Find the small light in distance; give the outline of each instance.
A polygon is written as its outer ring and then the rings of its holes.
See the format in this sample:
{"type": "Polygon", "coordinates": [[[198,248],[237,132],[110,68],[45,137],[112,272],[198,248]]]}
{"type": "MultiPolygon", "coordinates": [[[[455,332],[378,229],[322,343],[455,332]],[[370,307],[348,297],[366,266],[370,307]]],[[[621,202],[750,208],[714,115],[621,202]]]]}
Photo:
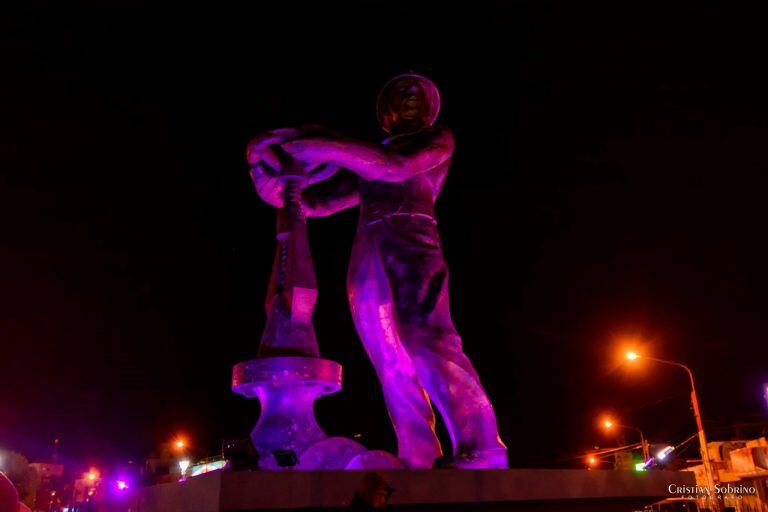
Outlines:
{"type": "Polygon", "coordinates": [[[127,482],[122,480],[118,480],[116,483],[117,489],[121,491],[123,491],[127,490],[129,486],[128,486],[127,482]]]}
{"type": "Polygon", "coordinates": [[[674,452],[674,447],[672,446],[668,446],[658,452],[656,456],[657,460],[664,460],[673,450],[674,452]]]}

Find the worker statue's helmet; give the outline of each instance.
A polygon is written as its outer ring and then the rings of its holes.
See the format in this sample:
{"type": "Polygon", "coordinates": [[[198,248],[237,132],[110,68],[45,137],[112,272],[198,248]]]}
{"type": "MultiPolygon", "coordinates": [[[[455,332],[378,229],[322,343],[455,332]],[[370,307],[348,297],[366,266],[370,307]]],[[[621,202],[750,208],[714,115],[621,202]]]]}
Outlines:
{"type": "Polygon", "coordinates": [[[420,120],[424,127],[432,126],[438,117],[440,106],[440,96],[437,87],[430,79],[415,73],[405,73],[397,76],[389,80],[382,88],[377,100],[377,116],[380,125],[385,132],[390,133],[393,127],[397,122],[402,120],[404,105],[414,93],[419,95],[420,108],[411,110],[410,115],[406,109],[406,114],[416,117],[410,121],[416,123],[420,120]]]}

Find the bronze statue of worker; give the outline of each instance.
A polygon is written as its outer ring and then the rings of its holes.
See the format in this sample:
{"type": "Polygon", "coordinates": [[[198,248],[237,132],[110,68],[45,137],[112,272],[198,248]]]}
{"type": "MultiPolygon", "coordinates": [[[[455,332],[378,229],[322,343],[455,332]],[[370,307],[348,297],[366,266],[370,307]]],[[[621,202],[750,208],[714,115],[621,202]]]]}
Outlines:
{"type": "Polygon", "coordinates": [[[443,453],[435,431],[434,403],[445,422],[452,444],[454,465],[458,468],[507,468],[506,448],[499,436],[493,408],[472,365],[462,349],[462,341],[453,324],[449,310],[448,271],[442,253],[434,206],[449,169],[455,141],[450,128],[435,124],[440,108],[440,94],[431,79],[411,73],[398,76],[386,83],[378,96],[377,113],[381,127],[388,135],[380,144],[356,140],[326,130],[294,128],[275,130],[256,137],[249,146],[248,158],[255,187],[261,198],[275,207],[282,207],[284,182],[281,151],[310,168],[326,164],[342,169],[321,183],[307,180],[300,196],[307,216],[325,216],[359,205],[360,217],[348,273],[347,290],[356,329],[377,372],[397,437],[399,458],[410,468],[430,468],[443,453]]]}

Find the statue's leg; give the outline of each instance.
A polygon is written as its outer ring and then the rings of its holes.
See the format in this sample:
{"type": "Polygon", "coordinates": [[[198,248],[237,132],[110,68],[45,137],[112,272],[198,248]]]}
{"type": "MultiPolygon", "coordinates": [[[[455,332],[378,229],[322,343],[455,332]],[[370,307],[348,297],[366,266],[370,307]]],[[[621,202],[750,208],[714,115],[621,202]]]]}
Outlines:
{"type": "Polygon", "coordinates": [[[413,363],[401,343],[396,327],[392,295],[375,238],[361,230],[355,243],[351,260],[348,278],[348,292],[355,326],[379,378],[388,410],[398,441],[398,455],[409,468],[432,468],[435,459],[442,455],[439,442],[434,432],[435,418],[427,395],[418,379],[413,363]]]}
{"type": "Polygon", "coordinates": [[[436,227],[431,223],[416,219],[390,221],[386,237],[384,261],[395,300],[398,330],[400,338],[416,368],[420,381],[442,415],[450,435],[457,466],[472,468],[507,468],[506,448],[499,436],[494,410],[470,361],[463,351],[461,339],[454,326],[450,314],[448,288],[448,271],[443,258],[436,227]]]}
{"type": "Polygon", "coordinates": [[[452,441],[452,450],[458,467],[479,468],[507,468],[506,448],[499,437],[494,410],[470,361],[461,349],[461,339],[455,331],[439,327],[405,322],[401,324],[401,335],[422,383],[444,419],[452,441]]]}

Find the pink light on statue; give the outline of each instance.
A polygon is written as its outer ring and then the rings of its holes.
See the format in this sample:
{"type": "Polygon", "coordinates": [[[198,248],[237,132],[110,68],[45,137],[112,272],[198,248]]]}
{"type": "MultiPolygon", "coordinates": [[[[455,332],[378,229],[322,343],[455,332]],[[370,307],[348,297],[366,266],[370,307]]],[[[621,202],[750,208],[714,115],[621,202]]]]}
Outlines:
{"type": "Polygon", "coordinates": [[[395,77],[384,85],[376,102],[380,126],[389,136],[378,145],[333,134],[292,139],[280,145],[294,158],[313,165],[324,163],[339,166],[353,184],[338,185],[330,200],[305,192],[312,205],[328,204],[322,214],[356,205],[360,207],[359,221],[348,272],[347,287],[355,327],[377,373],[398,441],[398,455],[410,468],[431,468],[443,452],[434,430],[433,403],[445,421],[453,450],[452,458],[459,469],[507,468],[506,447],[499,438],[495,414],[473,365],[462,350],[462,340],[451,319],[448,291],[448,271],[442,251],[434,206],[448,172],[454,148],[454,135],[448,127],[435,124],[440,110],[440,95],[433,81],[412,72],[395,77]],[[338,201],[338,195],[346,193],[348,201],[338,201]]]}
{"type": "Polygon", "coordinates": [[[360,215],[347,278],[347,292],[356,329],[376,371],[398,442],[398,456],[408,468],[432,468],[444,453],[435,432],[433,404],[445,421],[453,450],[452,459],[457,469],[507,468],[506,447],[499,437],[495,414],[474,367],[462,350],[462,340],[452,321],[449,307],[448,271],[442,252],[434,206],[450,166],[455,141],[451,129],[435,124],[440,108],[440,95],[433,81],[411,72],[391,79],[382,89],[377,99],[377,117],[388,138],[377,144],[348,138],[324,129],[289,128],[270,131],[251,140],[247,154],[255,189],[261,198],[278,209],[278,246],[267,303],[268,319],[257,359],[235,366],[232,390],[261,400],[263,413],[251,436],[262,462],[283,466],[272,454],[293,451],[293,457],[280,457],[302,469],[302,449],[317,468],[332,469],[355,457],[355,465],[382,464],[383,456],[358,457],[352,440],[328,441],[315,422],[312,407],[316,397],[339,390],[341,369],[335,362],[320,359],[311,320],[317,289],[306,233],[306,216],[325,216],[359,205],[360,215]]]}

